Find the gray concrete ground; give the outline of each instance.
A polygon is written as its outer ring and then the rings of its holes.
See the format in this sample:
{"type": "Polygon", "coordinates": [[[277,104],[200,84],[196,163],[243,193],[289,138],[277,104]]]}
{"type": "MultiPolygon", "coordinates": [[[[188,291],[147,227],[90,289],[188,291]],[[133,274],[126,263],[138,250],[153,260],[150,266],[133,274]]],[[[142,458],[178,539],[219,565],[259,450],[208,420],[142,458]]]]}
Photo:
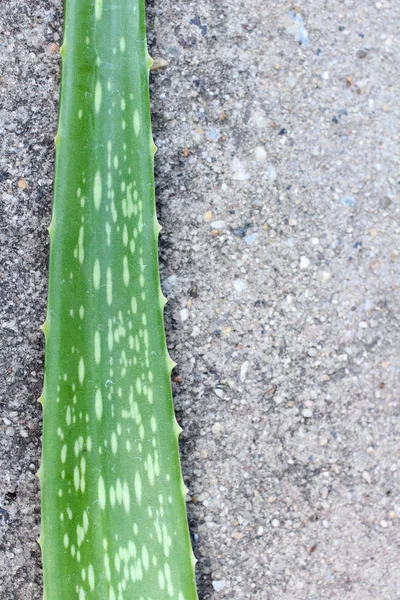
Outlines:
{"type": "MultiPolygon", "coordinates": [[[[148,5],[150,51],[170,64],[152,75],[154,134],[159,149],[156,164],[158,206],[162,225],[160,255],[163,286],[167,295],[166,326],[171,356],[178,362],[173,384],[178,417],[184,429],[181,446],[184,473],[189,490],[188,511],[198,565],[199,600],[224,598],[266,600],[393,600],[400,598],[399,397],[400,383],[399,344],[399,39],[400,5],[391,0],[298,0],[295,4],[282,0],[152,0],[148,5]]],[[[40,600],[39,487],[34,475],[39,465],[41,416],[36,400],[42,390],[43,340],[38,327],[45,315],[48,242],[59,80],[62,9],[61,0],[2,0],[0,4],[1,265],[0,534],[0,600],[40,600]]]]}

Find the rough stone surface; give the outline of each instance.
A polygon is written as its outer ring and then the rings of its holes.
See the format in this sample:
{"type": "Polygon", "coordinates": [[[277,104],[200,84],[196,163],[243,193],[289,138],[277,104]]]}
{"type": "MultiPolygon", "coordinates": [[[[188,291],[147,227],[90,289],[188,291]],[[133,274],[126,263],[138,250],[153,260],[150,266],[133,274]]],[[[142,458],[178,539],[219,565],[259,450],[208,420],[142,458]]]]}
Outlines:
{"type": "MultiPolygon", "coordinates": [[[[196,556],[200,600],[215,598],[267,600],[359,599],[394,600],[400,598],[399,397],[399,99],[399,5],[388,0],[361,2],[354,0],[267,1],[241,0],[153,0],[148,4],[150,52],[169,64],[152,75],[154,136],[159,149],[156,160],[158,208],[163,229],[160,248],[161,276],[167,296],[166,325],[170,353],[178,365],[173,378],[177,414],[184,431],[181,444],[184,475],[189,488],[188,511],[196,556]]],[[[38,482],[35,477],[40,457],[41,413],[36,400],[42,388],[43,341],[39,326],[45,314],[48,245],[59,79],[62,9],[61,0],[1,0],[0,5],[0,248],[1,337],[0,360],[0,600],[41,600],[38,482]]]]}

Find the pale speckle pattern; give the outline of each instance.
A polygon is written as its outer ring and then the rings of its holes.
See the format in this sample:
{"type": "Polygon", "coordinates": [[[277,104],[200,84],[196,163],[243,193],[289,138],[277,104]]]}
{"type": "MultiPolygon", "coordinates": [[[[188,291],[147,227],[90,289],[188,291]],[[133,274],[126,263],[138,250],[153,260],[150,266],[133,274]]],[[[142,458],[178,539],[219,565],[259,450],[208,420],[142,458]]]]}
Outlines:
{"type": "MultiPolygon", "coordinates": [[[[74,202],[71,250],[65,285],[78,290],[79,296],[71,295],[68,308],[67,359],[60,373],[56,401],[60,406],[62,418],[58,424],[56,458],[59,471],[55,495],[58,502],[57,522],[62,531],[60,540],[68,560],[73,562],[76,578],[69,600],[90,600],[98,598],[113,600],[161,600],[180,597],[171,558],[175,538],[176,505],[184,512],[184,492],[173,493],[173,478],[166,477],[166,471],[176,467],[177,447],[169,445],[166,459],[164,441],[166,417],[161,408],[169,393],[162,388],[166,372],[170,367],[163,337],[154,325],[155,311],[162,311],[161,288],[150,298],[156,267],[158,225],[153,206],[152,183],[145,178],[137,162],[137,149],[143,135],[143,156],[152,164],[152,146],[148,144],[148,121],[142,119],[145,109],[137,90],[126,90],[114,65],[129,65],[132,38],[114,34],[108,49],[96,45],[96,36],[107,24],[113,5],[94,0],[94,29],[86,32],[85,53],[93,52],[94,80],[90,91],[81,97],[73,112],[75,127],[93,129],[96,140],[88,142],[81,159],[71,195],[74,202]],[[97,536],[101,534],[100,543],[93,549],[90,544],[97,536]],[[160,414],[163,420],[162,428],[156,419],[160,414]],[[85,293],[80,292],[81,284],[86,285],[85,293]],[[106,131],[104,139],[95,136],[106,131]]],[[[171,422],[170,441],[176,441],[176,432],[171,422]]]]}

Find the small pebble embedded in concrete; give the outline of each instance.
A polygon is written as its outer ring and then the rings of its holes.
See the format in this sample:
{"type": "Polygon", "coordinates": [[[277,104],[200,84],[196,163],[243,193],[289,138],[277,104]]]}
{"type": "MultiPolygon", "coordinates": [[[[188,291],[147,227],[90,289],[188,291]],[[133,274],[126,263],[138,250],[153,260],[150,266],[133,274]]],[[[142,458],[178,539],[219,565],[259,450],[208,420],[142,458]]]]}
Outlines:
{"type": "Polygon", "coordinates": [[[222,429],[221,423],[217,422],[212,427],[212,433],[215,435],[219,435],[221,433],[221,429],[222,429]]]}
{"type": "Polygon", "coordinates": [[[327,283],[331,278],[331,274],[327,271],[322,271],[320,276],[323,283],[327,283]]]}
{"type": "Polygon", "coordinates": [[[245,291],[246,291],[248,287],[247,282],[241,279],[235,279],[233,283],[234,290],[238,293],[236,294],[241,294],[245,291]]]}
{"type": "Polygon", "coordinates": [[[226,228],[227,225],[225,221],[223,220],[216,220],[212,222],[211,223],[211,227],[214,229],[216,229],[220,230],[226,228]]]}
{"type": "Polygon", "coordinates": [[[309,258],[305,256],[302,256],[300,260],[300,268],[304,270],[305,269],[306,269],[310,266],[311,262],[309,258]]]}
{"type": "Polygon", "coordinates": [[[180,318],[182,322],[185,322],[189,317],[189,312],[187,308],[184,308],[180,310],[180,318]]]}
{"type": "Polygon", "coordinates": [[[281,522],[277,519],[273,519],[271,525],[275,528],[279,527],[280,523],[281,522]]]}
{"type": "Polygon", "coordinates": [[[245,241],[247,245],[252,245],[256,240],[258,236],[258,235],[256,232],[245,237],[244,240],[245,241]]]}
{"type": "Polygon", "coordinates": [[[267,153],[264,147],[260,146],[257,146],[254,151],[256,161],[263,162],[265,161],[267,157],[267,153]]]}
{"type": "Polygon", "coordinates": [[[370,473],[368,471],[364,471],[362,474],[362,478],[368,483],[372,483],[370,482],[372,481],[370,473]]]}
{"type": "Polygon", "coordinates": [[[224,589],[226,585],[226,581],[222,580],[215,580],[217,581],[212,581],[212,585],[215,592],[219,592],[223,590],[224,589]]]}
{"type": "Polygon", "coordinates": [[[265,176],[268,181],[273,182],[277,179],[277,172],[276,168],[272,165],[269,165],[266,171],[265,172],[265,176]]]}
{"type": "Polygon", "coordinates": [[[343,205],[348,207],[353,208],[356,206],[356,201],[353,197],[345,196],[341,201],[343,205]]]}
{"type": "Polygon", "coordinates": [[[302,410],[302,415],[306,418],[311,418],[313,416],[313,412],[311,408],[307,408],[302,410]]]}
{"type": "Polygon", "coordinates": [[[231,164],[232,179],[238,181],[244,181],[249,179],[249,174],[247,170],[246,163],[238,158],[234,157],[231,164]]]}
{"type": "Polygon", "coordinates": [[[245,383],[247,374],[249,367],[249,361],[245,361],[241,366],[240,373],[240,381],[245,383]]]}

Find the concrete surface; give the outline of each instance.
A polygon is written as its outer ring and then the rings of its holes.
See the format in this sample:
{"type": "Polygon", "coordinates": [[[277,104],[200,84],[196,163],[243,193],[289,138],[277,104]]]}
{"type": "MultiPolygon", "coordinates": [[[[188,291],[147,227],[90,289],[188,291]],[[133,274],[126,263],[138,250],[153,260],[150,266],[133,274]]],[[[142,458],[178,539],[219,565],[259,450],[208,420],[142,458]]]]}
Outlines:
{"type": "MultiPolygon", "coordinates": [[[[198,565],[199,600],[252,598],[256,600],[393,600],[400,598],[399,399],[399,37],[400,5],[392,1],[352,0],[267,1],[253,0],[152,0],[148,5],[150,51],[170,64],[152,75],[154,134],[159,148],[156,164],[158,206],[163,229],[160,252],[163,286],[170,300],[165,314],[170,353],[178,363],[173,382],[178,416],[183,428],[182,453],[184,473],[190,492],[188,511],[198,565]]],[[[38,483],[34,475],[39,465],[41,414],[36,401],[42,386],[43,340],[38,327],[45,315],[48,240],[58,96],[62,11],[61,0],[2,0],[0,4],[1,265],[0,576],[1,600],[40,600],[39,509],[38,483]]]]}

